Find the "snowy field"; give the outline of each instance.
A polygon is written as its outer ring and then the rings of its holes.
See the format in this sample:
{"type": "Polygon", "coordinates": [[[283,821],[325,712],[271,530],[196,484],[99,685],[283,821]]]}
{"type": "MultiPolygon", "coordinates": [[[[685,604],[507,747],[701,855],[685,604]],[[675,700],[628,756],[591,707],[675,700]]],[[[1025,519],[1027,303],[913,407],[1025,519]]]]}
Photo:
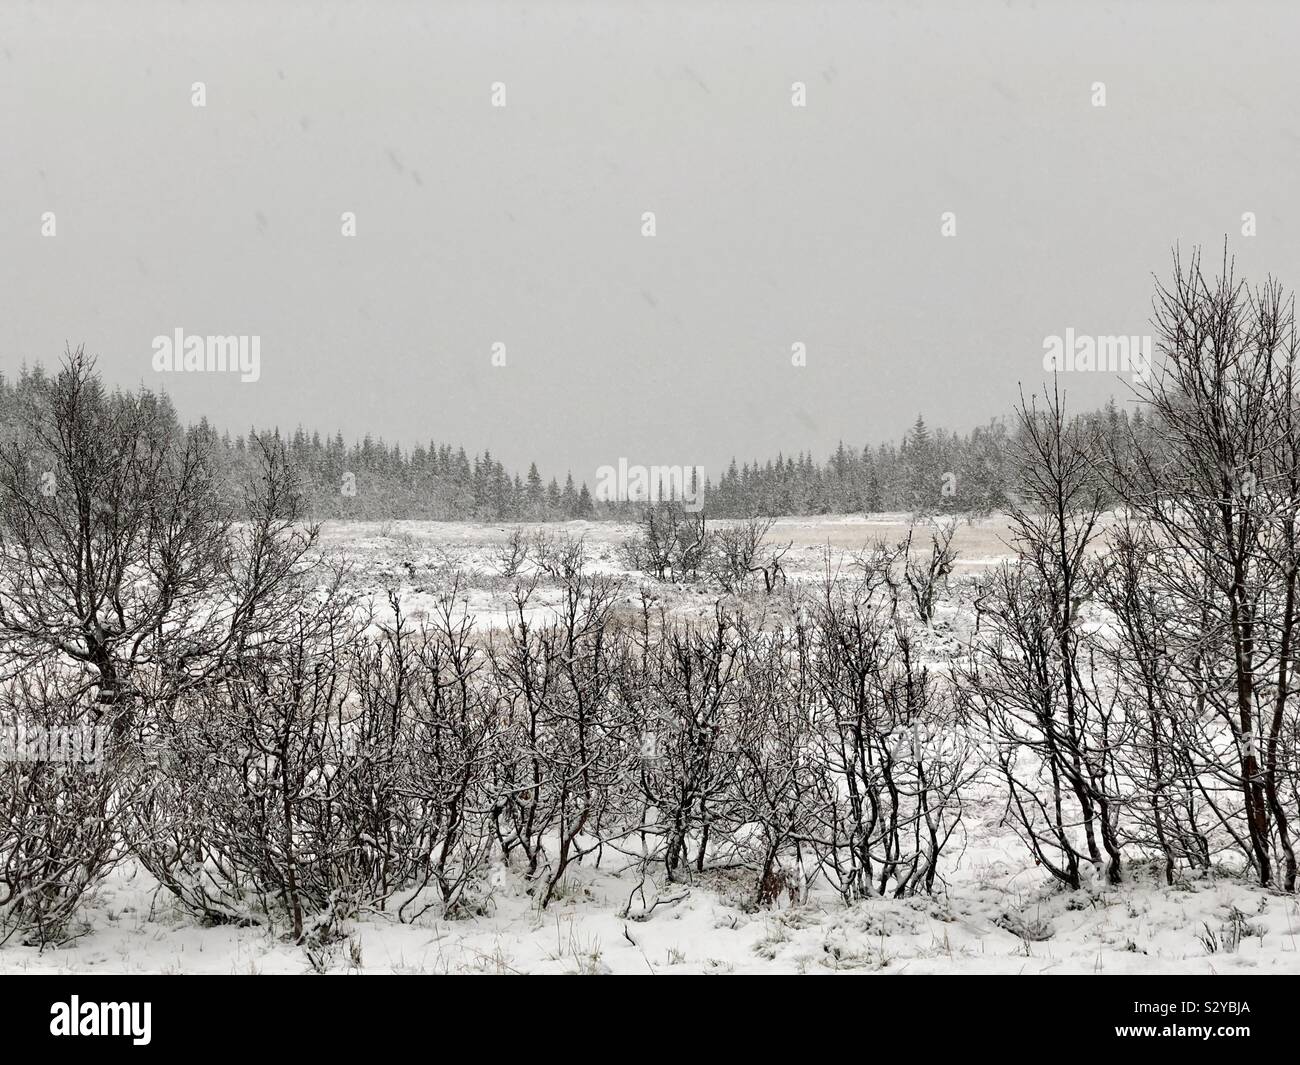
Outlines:
{"type": "MultiPolygon", "coordinates": [[[[371,601],[380,604],[387,589],[398,589],[404,609],[417,621],[428,614],[453,574],[460,573],[464,579],[462,608],[481,629],[500,624],[511,606],[511,582],[501,576],[503,550],[512,532],[579,538],[586,544],[589,569],[625,577],[625,603],[633,603],[641,586],[648,587],[656,601],[668,602],[676,613],[689,614],[711,611],[718,592],[704,582],[661,583],[629,570],[620,557],[619,546],[636,532],[631,524],[580,521],[529,525],[395,521],[387,522],[331,522],[322,527],[322,550],[349,559],[351,584],[370,592],[371,601]]],[[[866,517],[851,515],[785,518],[775,522],[768,540],[791,547],[783,562],[790,584],[819,582],[829,561],[832,567],[844,566],[853,552],[863,550],[881,539],[892,544],[908,533],[909,520],[906,514],[879,514],[866,517]]],[[[960,519],[954,538],[957,584],[1013,556],[1007,545],[1008,527],[1002,518],[960,519]]],[[[546,603],[558,597],[543,586],[533,600],[536,615],[544,616],[546,603]]],[[[917,524],[918,542],[925,537],[925,525],[917,524]]]]}
{"type": "Polygon", "coordinates": [[[1057,888],[1028,860],[1025,848],[999,823],[1000,809],[986,807],[971,817],[966,846],[947,871],[945,887],[932,896],[872,900],[846,907],[834,894],[815,892],[804,905],[755,910],[744,904],[742,884],[723,873],[707,875],[698,885],[668,893],[645,921],[619,917],[640,878],[607,859],[599,870],[580,866],[569,878],[563,895],[542,914],[519,876],[496,868],[485,915],[457,921],[425,920],[407,925],[376,915],[355,920],[350,938],[309,959],[303,950],[260,928],[197,927],[142,875],[121,868],[96,892],[85,913],[90,931],[67,947],[38,950],[12,944],[0,949],[0,971],[40,973],[165,973],[260,974],[326,971],[344,973],[1103,973],[1300,973],[1300,899],[1224,876],[1165,887],[1139,867],[1125,884],[1072,893],[1057,888]]]}
{"type": "MultiPolygon", "coordinates": [[[[201,927],[137,867],[124,862],[86,898],[78,936],[65,945],[38,950],[13,941],[0,948],[0,971],[38,973],[759,973],[1300,973],[1300,898],[1257,888],[1222,869],[1166,886],[1156,870],[1138,861],[1126,866],[1124,883],[1065,891],[1041,870],[1004,820],[1003,798],[988,788],[973,800],[932,895],[872,899],[849,906],[824,884],[810,885],[806,901],[755,908],[750,897],[752,873],[726,869],[704,872],[687,886],[642,879],[632,856],[610,849],[571,868],[551,905],[542,911],[520,870],[494,860],[475,915],[449,921],[433,914],[406,924],[382,913],[364,913],[350,922],[346,938],[309,952],[264,927],[201,927]]],[[[510,606],[510,582],[500,575],[499,560],[511,526],[394,522],[332,524],[324,530],[323,547],[348,556],[352,585],[380,601],[392,589],[413,619],[429,611],[452,574],[460,573],[463,609],[484,629],[500,624],[510,606]]],[[[879,536],[894,540],[906,533],[906,515],[783,520],[772,530],[772,540],[791,543],[785,569],[791,585],[812,581],[879,536]]],[[[1004,522],[990,518],[960,525],[954,543],[960,553],[950,589],[934,624],[937,647],[969,628],[969,602],[979,574],[1009,556],[1004,522]]],[[[710,611],[717,593],[701,584],[648,582],[622,565],[618,544],[633,531],[627,526],[575,523],[537,528],[584,537],[593,567],[626,576],[629,604],[642,584],[654,598],[683,615],[710,611]]]]}

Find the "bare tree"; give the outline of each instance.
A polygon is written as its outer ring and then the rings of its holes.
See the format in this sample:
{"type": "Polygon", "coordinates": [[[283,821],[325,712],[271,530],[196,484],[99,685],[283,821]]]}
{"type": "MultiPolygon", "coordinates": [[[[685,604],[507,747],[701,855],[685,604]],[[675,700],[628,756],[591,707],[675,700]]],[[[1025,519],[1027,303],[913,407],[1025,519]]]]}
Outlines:
{"type": "Polygon", "coordinates": [[[375,872],[371,855],[355,850],[353,830],[362,830],[357,810],[344,817],[339,804],[348,787],[347,775],[369,767],[351,753],[370,730],[367,721],[353,722],[348,652],[358,633],[358,618],[337,586],[287,619],[255,647],[246,647],[235,666],[201,686],[187,688],[159,715],[142,755],[150,784],[127,812],[127,834],[134,853],[159,882],[193,912],[210,921],[266,921],[287,924],[295,942],[323,935],[362,901],[370,901],[365,871],[375,872]]]}
{"type": "Polygon", "coordinates": [[[624,697],[640,737],[639,778],[648,829],[662,838],[660,852],[669,881],[688,880],[691,873],[691,845],[695,847],[694,870],[704,871],[714,821],[726,823],[737,754],[734,745],[740,665],[734,622],[718,607],[711,624],[669,623],[661,617],[655,630],[647,607],[643,605],[642,622],[634,652],[628,659],[623,681],[624,697]]]}
{"type": "Polygon", "coordinates": [[[923,559],[914,558],[912,552],[914,529],[910,528],[900,547],[904,560],[904,578],[911,593],[914,607],[921,620],[928,625],[932,623],[938,595],[952,572],[958,552],[951,546],[957,526],[956,520],[931,523],[929,553],[923,559]]]}
{"type": "Polygon", "coordinates": [[[73,918],[84,893],[98,884],[123,853],[114,818],[116,799],[133,797],[121,781],[117,752],[86,722],[85,703],[57,669],[48,664],[24,668],[22,673],[0,685],[0,855],[0,944],[16,934],[26,943],[42,946],[74,938],[73,918]],[[64,750],[52,750],[61,733],[64,750]]]}
{"type": "Polygon", "coordinates": [[[710,558],[711,534],[703,511],[691,512],[678,500],[662,500],[645,507],[640,518],[638,533],[622,545],[623,557],[630,567],[654,575],[656,579],[677,581],[696,576],[710,558]]]}
{"type": "MultiPolygon", "coordinates": [[[[629,763],[635,749],[615,697],[615,682],[627,644],[611,627],[611,615],[621,587],[617,580],[580,569],[563,580],[561,603],[550,610],[552,619],[534,621],[528,609],[534,586],[520,587],[505,632],[490,643],[487,651],[506,724],[501,736],[495,816],[499,841],[507,859],[516,847],[527,857],[527,875],[542,882],[538,900],[543,908],[553,899],[570,864],[604,844],[601,830],[616,795],[630,781],[629,763]]],[[[614,833],[626,836],[632,829],[622,825],[614,833]]]]}
{"type": "Polygon", "coordinates": [[[709,573],[722,587],[725,592],[732,593],[743,591],[756,577],[761,577],[765,593],[769,594],[780,584],[785,584],[784,558],[791,548],[791,541],[777,547],[767,540],[776,519],[755,517],[738,522],[724,523],[713,530],[707,567],[709,573]]]}
{"type": "Polygon", "coordinates": [[[824,780],[814,840],[824,870],[846,902],[892,891],[896,896],[933,889],[942,855],[962,820],[962,790],[979,772],[972,739],[964,735],[944,678],[925,666],[898,600],[900,590],[891,573],[895,552],[887,550],[861,556],[853,580],[828,572],[812,616],[811,676],[818,695],[818,770],[824,780]]]}
{"type": "Polygon", "coordinates": [[[221,673],[291,608],[292,591],[315,533],[297,526],[297,500],[283,448],[272,440],[255,443],[262,459],[257,477],[234,499],[215,467],[212,438],[206,430],[180,430],[167,403],[148,392],[108,394],[81,349],[68,355],[58,375],[28,396],[16,434],[0,447],[0,638],[11,661],[33,661],[52,654],[86,671],[85,687],[102,707],[114,707],[113,725],[124,733],[137,721],[136,710],[221,673]]]}
{"type": "Polygon", "coordinates": [[[1208,872],[1217,849],[1204,813],[1213,804],[1202,801],[1201,792],[1214,769],[1199,760],[1203,703],[1197,694],[1199,679],[1189,686],[1171,650],[1200,617],[1184,618],[1149,574],[1162,551],[1147,527],[1127,520],[1116,529],[1109,546],[1112,563],[1098,589],[1098,599],[1116,621],[1116,636],[1105,642],[1104,652],[1126,720],[1131,724],[1130,743],[1116,753],[1132,791],[1127,811],[1130,830],[1139,846],[1163,855],[1165,881],[1172,886],[1176,869],[1183,866],[1208,872]]]}
{"type": "Polygon", "coordinates": [[[958,669],[964,696],[984,721],[1000,772],[1008,788],[1008,809],[1039,863],[1072,888],[1080,887],[1080,860],[1088,860],[1114,883],[1121,878],[1121,858],[1114,753],[1124,722],[1098,679],[1082,618],[1102,573],[1089,551],[1098,539],[1105,499],[1095,436],[1083,422],[1067,417],[1059,391],[1048,392],[1044,411],[1022,401],[1019,413],[1020,502],[1011,507],[1012,541],[1020,559],[1000,571],[994,605],[983,608],[993,633],[976,648],[972,662],[958,669]],[[1084,851],[1078,849],[1075,827],[1082,828],[1084,851]]]}
{"type": "Polygon", "coordinates": [[[1127,463],[1115,463],[1116,487],[1133,516],[1151,530],[1152,551],[1144,575],[1173,617],[1195,623],[1168,627],[1168,650],[1182,679],[1216,727],[1205,729],[1198,753],[1208,770],[1238,793],[1237,809],[1216,800],[1225,828],[1238,838],[1262,885],[1274,884],[1276,863],[1287,891],[1296,888],[1296,858],[1284,794],[1285,736],[1293,729],[1299,557],[1296,526],[1300,516],[1300,440],[1296,416],[1296,342],[1292,299],[1271,279],[1255,290],[1236,278],[1227,257],[1217,278],[1206,277],[1198,251],[1185,263],[1175,254],[1173,280],[1158,285],[1153,308],[1163,366],[1137,389],[1159,423],[1164,447],[1133,440],[1127,463]]]}

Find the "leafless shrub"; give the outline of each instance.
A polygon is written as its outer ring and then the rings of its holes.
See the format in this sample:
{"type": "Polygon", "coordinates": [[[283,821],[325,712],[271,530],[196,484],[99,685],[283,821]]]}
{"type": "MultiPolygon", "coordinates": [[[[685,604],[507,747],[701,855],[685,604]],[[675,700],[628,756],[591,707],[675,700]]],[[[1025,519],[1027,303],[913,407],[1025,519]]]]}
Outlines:
{"type": "Polygon", "coordinates": [[[448,917],[465,910],[491,843],[491,760],[498,715],[491,690],[477,681],[484,662],[468,619],[458,612],[455,584],[441,596],[431,624],[414,628],[392,595],[387,615],[371,619],[375,633],[359,632],[346,599],[328,599],[284,634],[277,645],[247,656],[242,671],[178,710],[166,723],[164,755],[151,770],[159,779],[133,821],[132,846],[150,871],[191,910],[210,920],[283,922],[295,941],[323,941],[362,908],[388,909],[392,899],[399,919],[416,919],[436,903],[448,917]]]}
{"type": "Polygon", "coordinates": [[[1097,450],[1086,426],[1066,416],[1059,394],[1049,392],[1045,411],[1023,403],[1020,409],[1021,504],[1012,507],[1011,518],[1018,563],[1002,567],[987,615],[993,631],[959,672],[964,698],[983,722],[998,770],[1006,785],[1009,818],[1044,869],[1073,889],[1081,886],[1080,863],[1087,860],[1117,883],[1122,871],[1117,817],[1122,804],[1115,780],[1115,752],[1126,737],[1124,716],[1098,676],[1082,615],[1100,580],[1098,565],[1088,558],[1103,507],[1097,450]]]}
{"type": "Polygon", "coordinates": [[[538,572],[554,582],[565,585],[579,579],[586,565],[586,543],[581,537],[575,538],[566,533],[552,534],[540,530],[531,538],[528,548],[528,556],[534,564],[538,572]]]}
{"type": "Polygon", "coordinates": [[[944,522],[936,522],[931,524],[929,552],[924,558],[915,558],[912,552],[914,529],[910,528],[900,547],[904,562],[904,577],[911,594],[913,605],[919,618],[927,625],[932,624],[936,602],[940,591],[945,586],[958,553],[951,545],[957,526],[955,519],[944,522]]]}
{"type": "Polygon", "coordinates": [[[1199,734],[1183,736],[1212,784],[1204,789],[1205,802],[1238,845],[1262,885],[1297,889],[1297,863],[1291,825],[1298,812],[1286,739],[1295,733],[1294,660],[1300,610],[1300,422],[1297,416],[1297,348],[1293,297],[1271,278],[1255,290],[1236,278],[1227,257],[1217,278],[1204,275],[1199,251],[1186,264],[1176,256],[1172,281],[1157,286],[1153,314],[1163,359],[1161,372],[1138,384],[1138,391],[1162,427],[1159,441],[1135,441],[1111,462],[1117,490],[1132,516],[1161,548],[1149,554],[1142,581],[1158,595],[1159,612],[1177,623],[1160,626],[1177,687],[1189,698],[1199,734]]]}
{"type": "Polygon", "coordinates": [[[742,862],[756,873],[754,901],[758,906],[775,899],[774,886],[794,884],[800,902],[806,897],[807,875],[805,861],[812,863],[808,837],[823,797],[817,789],[814,694],[806,673],[807,633],[803,624],[757,628],[742,618],[736,621],[745,682],[739,692],[738,707],[735,819],[729,824],[730,842],[742,862]]]}
{"type": "Polygon", "coordinates": [[[644,825],[640,837],[655,836],[660,846],[647,856],[660,856],[670,882],[689,880],[692,864],[697,872],[704,868],[715,821],[726,825],[732,818],[733,784],[738,756],[735,744],[738,690],[741,681],[740,650],[733,621],[719,608],[711,625],[661,622],[653,631],[648,610],[643,607],[642,624],[621,683],[621,693],[639,738],[637,768],[644,825]]]}
{"type": "Polygon", "coordinates": [[[417,917],[424,911],[414,907],[426,882],[434,882],[445,916],[469,912],[476,883],[485,865],[493,838],[490,812],[495,795],[490,788],[492,763],[500,730],[496,693],[481,681],[487,663],[469,618],[457,612],[458,586],[453,584],[440,598],[430,624],[421,631],[413,683],[413,707],[403,724],[402,749],[395,753],[402,770],[402,819],[412,827],[410,859],[415,864],[409,879],[410,900],[398,913],[417,917]]]}
{"type": "MultiPolygon", "coordinates": [[[[527,876],[540,881],[539,903],[548,906],[570,865],[602,845],[619,790],[625,788],[634,742],[615,697],[615,682],[627,644],[613,628],[610,618],[621,586],[617,580],[579,570],[568,574],[562,586],[563,598],[551,621],[534,624],[529,615],[530,588],[518,588],[513,611],[503,634],[494,634],[487,651],[500,700],[503,728],[498,747],[494,815],[499,843],[507,859],[517,850],[524,854],[527,876]]],[[[614,825],[614,834],[626,834],[627,829],[614,825]]]]}
{"type": "Polygon", "coordinates": [[[1165,881],[1172,886],[1178,867],[1207,872],[1220,848],[1213,801],[1201,795],[1207,767],[1199,763],[1196,752],[1204,748],[1201,739],[1203,704],[1192,687],[1181,681],[1176,659],[1168,650],[1179,643],[1180,630],[1199,619],[1182,617],[1150,575],[1161,549],[1146,527],[1127,521],[1114,532],[1109,547],[1110,564],[1098,589],[1098,598],[1116,622],[1115,637],[1105,642],[1103,652],[1116,685],[1116,697],[1132,730],[1129,743],[1115,752],[1120,768],[1127,780],[1146,783],[1133,788],[1127,811],[1127,831],[1140,848],[1163,857],[1165,881]]]}
{"type": "Polygon", "coordinates": [[[504,578],[511,579],[519,575],[529,556],[529,539],[521,527],[514,525],[507,540],[498,553],[496,563],[498,574],[504,578]]]}
{"type": "Polygon", "coordinates": [[[899,896],[933,889],[942,854],[961,824],[963,790],[980,771],[974,745],[957,713],[944,681],[920,661],[908,623],[898,609],[898,588],[889,573],[893,555],[886,552],[860,559],[862,573],[850,580],[828,574],[811,617],[811,680],[817,694],[818,750],[815,758],[823,800],[813,840],[823,870],[846,901],[889,892],[899,896]]]}
{"type": "Polygon", "coordinates": [[[632,569],[652,575],[657,579],[678,581],[697,576],[709,559],[712,534],[708,528],[704,512],[689,512],[680,500],[663,500],[644,507],[638,526],[638,533],[623,543],[620,549],[624,562],[632,569]]]}
{"type": "Polygon", "coordinates": [[[373,855],[354,849],[355,836],[338,806],[351,774],[371,769],[369,759],[355,755],[347,650],[357,633],[341,598],[333,597],[287,621],[276,639],[246,649],[238,664],[218,681],[187,693],[157,721],[153,786],[131,812],[130,838],[135,854],[158,881],[192,911],[212,921],[285,923],[297,943],[324,915],[353,910],[385,883],[376,879],[373,855]]]}
{"type": "Polygon", "coordinates": [[[129,790],[123,786],[119,750],[112,743],[102,748],[103,736],[62,752],[32,745],[29,736],[49,737],[61,730],[77,730],[83,738],[88,737],[90,713],[87,701],[69,693],[49,667],[29,670],[0,687],[0,729],[4,730],[0,767],[0,944],[17,934],[24,943],[41,946],[65,941],[73,935],[70,925],[83,896],[109,872],[122,853],[113,822],[117,802],[129,800],[129,790]],[[93,757],[69,757],[93,751],[93,757]]]}
{"type": "Polygon", "coordinates": [[[706,567],[709,575],[717,581],[725,592],[734,593],[744,591],[760,578],[765,592],[769,593],[786,581],[783,560],[793,544],[788,542],[780,546],[769,544],[768,537],[775,522],[774,518],[750,518],[743,521],[724,523],[712,530],[706,567]]]}

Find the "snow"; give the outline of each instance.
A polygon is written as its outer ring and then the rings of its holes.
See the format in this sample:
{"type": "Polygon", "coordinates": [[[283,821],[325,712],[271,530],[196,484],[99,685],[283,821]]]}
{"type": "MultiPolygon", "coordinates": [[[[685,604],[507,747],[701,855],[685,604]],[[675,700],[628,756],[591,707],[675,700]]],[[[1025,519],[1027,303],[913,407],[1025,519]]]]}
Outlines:
{"type": "MultiPolygon", "coordinates": [[[[436,907],[411,925],[383,913],[365,913],[349,921],[346,939],[312,954],[265,927],[201,927],[128,859],[84,899],[82,934],[66,945],[39,949],[11,941],[0,948],[1,973],[411,973],[512,972],[535,973],[832,973],[1151,973],[1300,972],[1300,898],[1259,888],[1225,870],[1170,886],[1141,862],[1128,865],[1120,886],[1094,882],[1073,893],[1052,882],[1001,818],[1005,809],[992,791],[972,803],[966,814],[964,843],[943,860],[940,887],[933,896],[869,899],[849,906],[820,881],[811,884],[806,902],[754,909],[752,871],[711,871],[687,885],[665,884],[660,866],[643,885],[634,857],[607,849],[598,868],[592,855],[568,872],[556,900],[543,912],[521,870],[495,858],[489,865],[479,915],[447,921],[436,907]]],[[[322,547],[351,557],[354,586],[379,607],[388,588],[396,589],[410,617],[431,616],[452,573],[462,574],[459,608],[483,628],[503,625],[511,606],[510,583],[501,577],[496,558],[513,527],[467,523],[337,523],[324,528],[322,547]]],[[[791,581],[815,581],[823,574],[827,543],[837,555],[906,531],[906,516],[785,519],[772,531],[774,541],[794,540],[786,570],[791,581]]],[[[634,600],[638,578],[619,564],[617,545],[633,531],[627,526],[578,522],[537,528],[585,537],[595,567],[629,576],[628,603],[634,600]]],[[[997,548],[998,522],[963,524],[956,541],[969,576],[1010,556],[997,548]]],[[[712,609],[713,592],[694,585],[654,585],[654,594],[678,612],[712,609]]],[[[934,638],[945,641],[970,622],[969,594],[956,607],[941,605],[934,638]]],[[[557,599],[543,581],[528,610],[544,614],[557,599]]]]}
{"type": "MultiPolygon", "coordinates": [[[[640,880],[624,859],[607,853],[601,869],[581,865],[567,878],[559,898],[542,913],[519,871],[495,862],[488,875],[489,893],[483,916],[451,921],[427,917],[411,925],[374,913],[351,921],[348,940],[317,955],[317,964],[336,973],[836,973],[1300,973],[1300,898],[1260,889],[1227,874],[1167,887],[1139,865],[1118,887],[1068,892],[1056,887],[1027,859],[1019,842],[996,822],[1000,811],[992,805],[972,819],[969,844],[934,896],[870,899],[848,906],[832,894],[815,889],[806,904],[754,911],[741,903],[751,884],[739,874],[710,873],[687,887],[658,885],[662,901],[644,921],[620,917],[640,880]],[[1234,951],[1224,947],[1235,921],[1247,930],[1234,951]],[[1220,945],[1212,954],[1206,946],[1207,927],[1220,945]]],[[[304,950],[260,927],[196,927],[145,874],[127,864],[97,889],[85,912],[90,931],[68,946],[43,950],[11,943],[0,950],[0,973],[300,973],[314,970],[304,950]]]]}

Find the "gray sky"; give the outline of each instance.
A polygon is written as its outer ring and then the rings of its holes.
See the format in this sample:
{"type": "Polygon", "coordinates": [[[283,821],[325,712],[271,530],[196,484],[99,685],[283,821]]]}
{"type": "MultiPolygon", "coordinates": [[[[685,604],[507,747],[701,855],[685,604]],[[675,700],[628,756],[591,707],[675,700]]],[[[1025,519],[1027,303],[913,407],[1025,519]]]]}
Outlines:
{"type": "MultiPolygon", "coordinates": [[[[1149,333],[1150,271],[1166,272],[1171,245],[1229,241],[1242,272],[1300,283],[1300,224],[1295,207],[1300,161],[1300,7],[1282,3],[1014,4],[429,2],[425,3],[0,3],[0,372],[59,357],[66,340],[95,352],[110,382],[168,388],[183,415],[242,431],[249,423],[374,433],[407,445],[434,438],[591,481],[602,463],[700,463],[714,473],[725,460],[896,438],[922,410],[930,423],[964,429],[1010,410],[1018,383],[1040,385],[1045,335],[1149,333]],[[151,340],[179,327],[190,333],[260,335],[261,379],[153,373],[151,340]],[[1258,236],[1239,236],[1244,211],[1257,213],[1258,236]],[[357,237],[340,235],[341,212],[356,212],[357,237]],[[793,81],[807,83],[807,107],[791,107],[793,81]],[[956,212],[957,236],[940,236],[942,212],[956,212]],[[657,236],[641,236],[642,211],[656,212],[657,236]],[[507,107],[491,107],[491,83],[505,83],[507,107]],[[493,342],[507,344],[507,367],[490,365],[493,342]],[[190,105],[194,81],[206,82],[207,107],[190,105]],[[790,365],[794,342],[807,344],[807,367],[790,365]],[[40,234],[45,211],[56,213],[57,237],[40,234]],[[1091,105],[1095,81],[1106,83],[1106,107],[1091,105]]],[[[1081,405],[1124,393],[1115,375],[1073,374],[1064,384],[1081,405]]]]}

